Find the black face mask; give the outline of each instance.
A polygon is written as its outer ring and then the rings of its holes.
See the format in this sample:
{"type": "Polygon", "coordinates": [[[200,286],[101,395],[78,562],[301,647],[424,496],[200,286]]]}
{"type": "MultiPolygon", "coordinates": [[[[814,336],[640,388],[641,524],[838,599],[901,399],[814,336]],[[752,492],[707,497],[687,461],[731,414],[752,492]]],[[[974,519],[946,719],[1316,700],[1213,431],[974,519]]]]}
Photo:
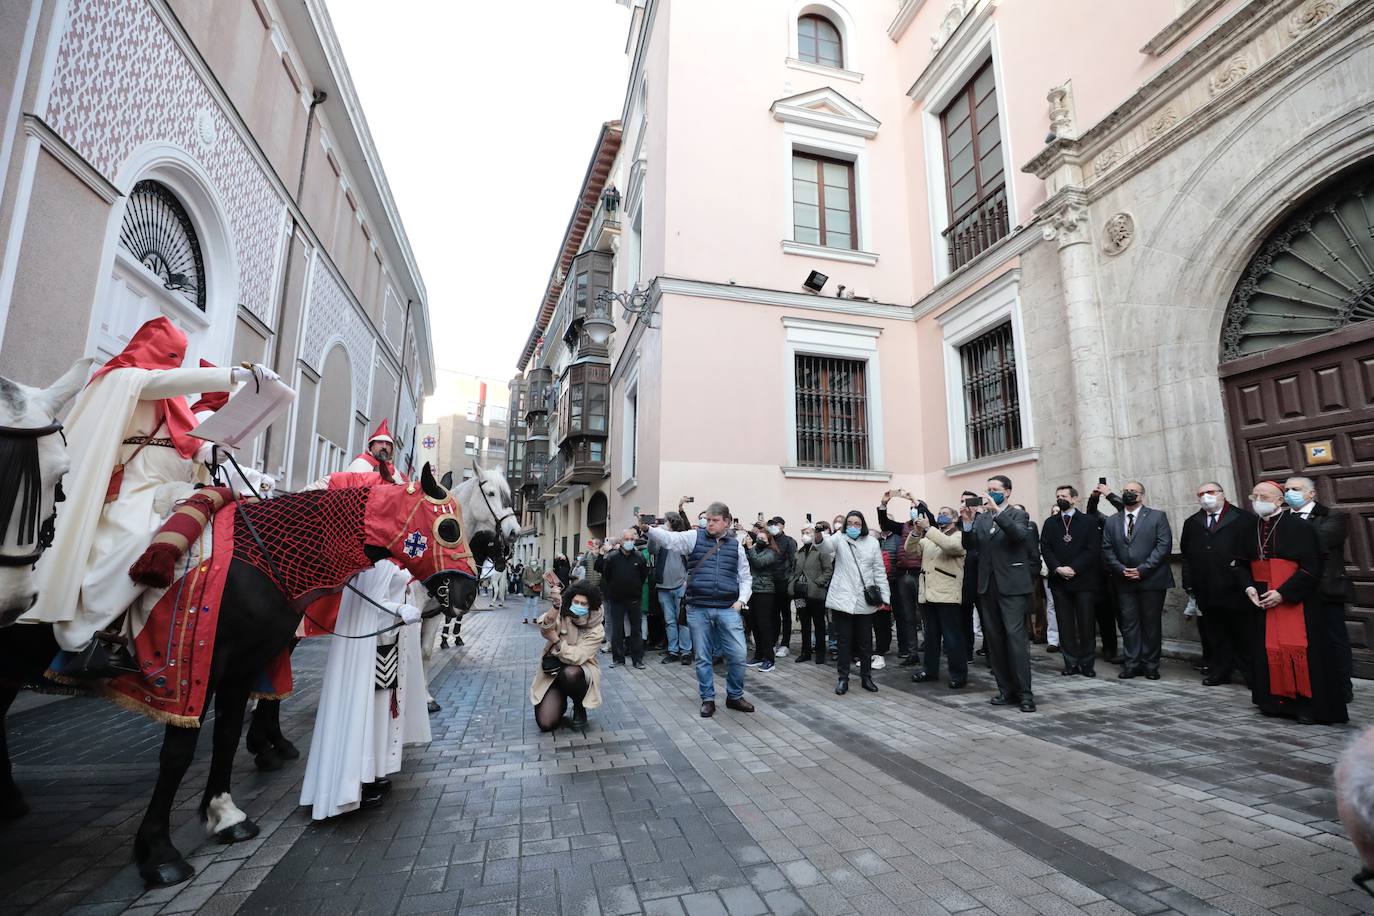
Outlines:
{"type": "Polygon", "coordinates": [[[1056,500],[1056,505],[1061,513],[1070,511],[1073,507],[1069,500],[1062,498],[1056,500]]]}
{"type": "Polygon", "coordinates": [[[1140,496],[1141,495],[1133,491],[1127,491],[1122,494],[1123,504],[1127,506],[1133,506],[1139,503],[1140,496]]]}

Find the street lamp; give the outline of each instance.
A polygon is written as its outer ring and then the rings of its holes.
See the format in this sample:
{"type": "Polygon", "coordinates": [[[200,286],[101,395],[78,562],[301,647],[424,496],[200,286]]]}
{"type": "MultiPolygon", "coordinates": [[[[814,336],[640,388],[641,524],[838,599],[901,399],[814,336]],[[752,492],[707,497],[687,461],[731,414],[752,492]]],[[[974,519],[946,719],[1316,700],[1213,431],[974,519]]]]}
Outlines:
{"type": "Polygon", "coordinates": [[[603,289],[599,291],[595,299],[597,306],[586,317],[584,327],[594,343],[598,345],[604,345],[614,331],[614,323],[608,315],[611,301],[619,303],[623,310],[623,317],[628,320],[632,315],[641,316],[649,327],[656,327],[653,323],[653,302],[649,288],[637,286],[628,291],[618,292],[603,289]]]}

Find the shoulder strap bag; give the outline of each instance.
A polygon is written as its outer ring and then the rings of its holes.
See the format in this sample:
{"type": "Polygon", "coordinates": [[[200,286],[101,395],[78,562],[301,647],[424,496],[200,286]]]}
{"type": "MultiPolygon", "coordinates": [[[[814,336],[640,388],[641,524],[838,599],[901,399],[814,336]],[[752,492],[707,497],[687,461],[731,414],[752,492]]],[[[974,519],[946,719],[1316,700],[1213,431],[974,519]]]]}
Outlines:
{"type": "Polygon", "coordinates": [[[847,546],[854,561],[863,587],[863,593],[866,604],[875,608],[880,606],[883,602],[880,590],[876,585],[869,585],[864,577],[863,570],[852,541],[846,541],[847,546]]]}

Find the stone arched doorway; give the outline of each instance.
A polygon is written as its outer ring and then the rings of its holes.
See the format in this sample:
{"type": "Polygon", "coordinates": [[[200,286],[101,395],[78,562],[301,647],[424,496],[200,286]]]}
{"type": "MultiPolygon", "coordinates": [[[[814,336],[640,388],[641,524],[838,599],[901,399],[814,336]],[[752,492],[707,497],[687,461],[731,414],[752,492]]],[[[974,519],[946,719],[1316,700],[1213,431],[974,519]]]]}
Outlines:
{"type": "Polygon", "coordinates": [[[1347,569],[1356,586],[1347,622],[1360,676],[1374,676],[1374,320],[1374,230],[1374,160],[1367,160],[1318,188],[1293,208],[1258,247],[1231,296],[1222,328],[1220,373],[1239,491],[1243,492],[1257,480],[1303,475],[1316,481],[1320,501],[1349,514],[1347,569]]]}

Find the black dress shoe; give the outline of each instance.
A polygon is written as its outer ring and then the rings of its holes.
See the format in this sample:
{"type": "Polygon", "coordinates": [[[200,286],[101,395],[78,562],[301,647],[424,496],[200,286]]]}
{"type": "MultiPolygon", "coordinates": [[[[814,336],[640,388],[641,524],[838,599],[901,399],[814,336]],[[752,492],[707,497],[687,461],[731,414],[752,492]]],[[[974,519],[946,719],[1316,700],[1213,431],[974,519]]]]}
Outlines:
{"type": "Polygon", "coordinates": [[[1205,686],[1215,686],[1232,683],[1232,679],[1230,675],[1224,676],[1217,676],[1209,675],[1203,679],[1201,683],[1205,686]]]}
{"type": "Polygon", "coordinates": [[[1066,667],[1060,672],[1060,676],[1071,676],[1079,673],[1079,669],[1076,667],[1066,667]]]}
{"type": "Polygon", "coordinates": [[[642,660],[638,661],[634,661],[632,667],[639,670],[644,670],[646,667],[642,660]]]}
{"type": "Polygon", "coordinates": [[[1037,708],[1034,700],[1032,696],[1027,696],[1022,699],[1019,707],[1021,712],[1026,713],[1031,713],[1036,712],[1037,708]]]}
{"type": "Polygon", "coordinates": [[[818,652],[815,657],[815,663],[818,665],[823,665],[827,663],[827,658],[826,654],[822,652],[818,652]]]}
{"type": "Polygon", "coordinates": [[[1312,713],[1304,711],[1297,715],[1296,720],[1299,724],[1306,725],[1311,725],[1316,724],[1316,720],[1312,713]]]}
{"type": "Polygon", "coordinates": [[[750,713],[755,712],[755,707],[741,696],[738,698],[727,698],[726,705],[727,708],[735,711],[750,713]]]}
{"type": "Polygon", "coordinates": [[[572,716],[572,721],[575,727],[586,728],[588,723],[587,710],[580,704],[575,704],[572,716]]]}
{"type": "Polygon", "coordinates": [[[951,689],[963,689],[967,684],[967,679],[953,679],[949,681],[948,686],[951,689]]]}
{"type": "Polygon", "coordinates": [[[390,779],[385,777],[381,777],[366,785],[368,785],[380,792],[384,794],[390,791],[392,787],[392,783],[390,779]]]}
{"type": "Polygon", "coordinates": [[[864,690],[871,692],[878,692],[878,688],[871,676],[861,677],[861,685],[864,690]]]}
{"type": "Polygon", "coordinates": [[[837,679],[837,683],[835,690],[836,695],[843,695],[847,693],[849,689],[849,679],[846,677],[842,677],[837,679]]]}
{"type": "Polygon", "coordinates": [[[813,656],[809,653],[805,653],[800,654],[794,658],[794,662],[799,663],[808,661],[812,660],[813,656]]]}
{"type": "Polygon", "coordinates": [[[1113,654],[1109,660],[1111,664],[1117,665],[1121,665],[1125,663],[1125,657],[1121,654],[1113,654]]]}
{"type": "Polygon", "coordinates": [[[1122,670],[1118,675],[1118,679],[1130,679],[1138,676],[1142,673],[1134,669],[1127,668],[1122,670]]]}
{"type": "Polygon", "coordinates": [[[920,664],[920,658],[914,654],[907,657],[900,662],[899,667],[912,667],[920,664]]]}
{"type": "Polygon", "coordinates": [[[1002,706],[1009,705],[1011,701],[1009,699],[1004,693],[1000,692],[989,700],[990,705],[997,706],[1002,706]]]}
{"type": "Polygon", "coordinates": [[[1085,668],[1078,671],[1082,676],[1092,678],[1096,678],[1096,671],[1092,668],[1085,668]]]}
{"type": "Polygon", "coordinates": [[[1157,671],[1147,671],[1145,674],[1146,679],[1151,680],[1160,680],[1162,675],[1157,671]]]}
{"type": "Polygon", "coordinates": [[[985,656],[988,654],[984,648],[980,648],[976,650],[975,654],[979,656],[985,656]]]}
{"type": "Polygon", "coordinates": [[[680,655],[670,653],[663,656],[661,660],[660,664],[668,664],[680,661],[680,655]]]}
{"type": "Polygon", "coordinates": [[[913,673],[911,676],[911,681],[917,683],[924,683],[938,680],[938,676],[932,675],[923,670],[913,673]]]}
{"type": "Polygon", "coordinates": [[[716,708],[715,702],[711,700],[702,701],[700,712],[701,717],[706,718],[710,718],[715,714],[716,708]]]}
{"type": "Polygon", "coordinates": [[[360,808],[365,809],[370,809],[378,807],[383,803],[384,797],[384,793],[370,784],[364,784],[361,789],[360,802],[360,808]]]}
{"type": "Polygon", "coordinates": [[[437,703],[437,701],[430,699],[427,704],[427,709],[430,715],[438,712],[442,709],[441,705],[437,703]]]}
{"type": "Polygon", "coordinates": [[[695,660],[693,655],[689,654],[685,654],[680,657],[680,663],[685,666],[686,665],[694,664],[695,660]]]}

